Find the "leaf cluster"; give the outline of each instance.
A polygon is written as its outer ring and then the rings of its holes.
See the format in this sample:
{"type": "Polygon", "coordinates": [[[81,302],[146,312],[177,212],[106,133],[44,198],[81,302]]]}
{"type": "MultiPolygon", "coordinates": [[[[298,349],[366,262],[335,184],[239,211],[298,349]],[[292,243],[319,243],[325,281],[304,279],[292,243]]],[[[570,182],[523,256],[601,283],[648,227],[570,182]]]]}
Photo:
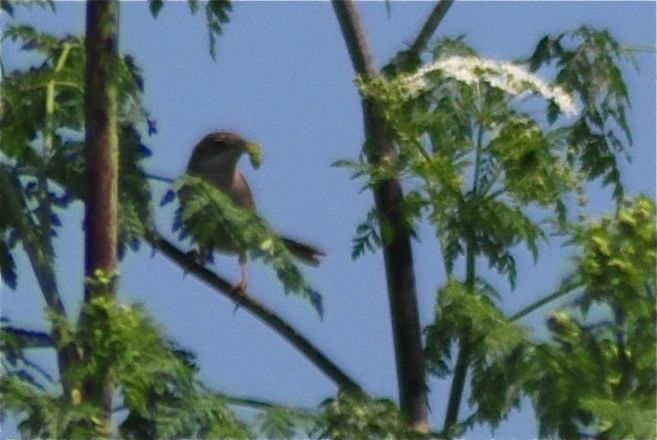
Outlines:
{"type": "Polygon", "coordinates": [[[439,292],[434,323],[426,328],[426,357],[431,372],[442,378],[450,373],[449,362],[454,342],[461,341],[466,345],[473,347],[471,356],[475,363],[484,362],[511,352],[526,338],[525,330],[509,321],[486,293],[483,285],[473,292],[465,285],[454,278],[450,278],[447,283],[439,292]]]}
{"type": "MultiPolygon", "coordinates": [[[[654,201],[644,195],[625,202],[614,216],[608,216],[577,228],[573,239],[582,249],[582,255],[575,260],[585,286],[582,295],[574,305],[581,317],[571,313],[554,314],[549,322],[555,344],[562,349],[557,355],[562,363],[561,368],[569,367],[574,370],[553,380],[561,386],[577,388],[577,400],[573,402],[578,414],[582,415],[589,431],[599,432],[611,437],[651,438],[655,436],[656,384],[657,309],[655,305],[656,270],[657,264],[655,249],[657,242],[654,201]],[[605,311],[600,318],[591,317],[593,304],[604,307],[605,311]],[[582,382],[576,375],[576,367],[582,374],[585,370],[591,380],[582,382]],[[564,359],[563,352],[572,352],[574,356],[564,359]],[[574,366],[573,358],[580,360],[574,366]]],[[[565,431],[583,420],[566,416],[555,422],[548,396],[539,393],[542,426],[547,430],[565,431]]]]}
{"type": "Polygon", "coordinates": [[[49,383],[53,381],[53,377],[36,363],[29,359],[25,349],[27,348],[35,350],[54,347],[54,343],[51,337],[47,333],[26,330],[12,327],[7,319],[3,318],[1,321],[2,327],[0,331],[0,346],[2,350],[2,358],[1,363],[3,371],[11,371],[22,380],[38,388],[43,389],[43,383],[49,383]]]}
{"type": "Polygon", "coordinates": [[[328,399],[321,404],[322,412],[318,420],[317,432],[320,433],[319,438],[330,438],[338,440],[355,439],[393,439],[397,438],[412,439],[423,439],[428,438],[427,434],[419,432],[411,427],[395,403],[388,399],[374,399],[361,394],[357,394],[346,392],[341,392],[334,398],[328,399]]]}
{"type": "Polygon", "coordinates": [[[655,204],[648,196],[640,196],[623,204],[614,217],[607,216],[598,221],[576,227],[573,242],[583,247],[583,253],[577,260],[580,276],[586,282],[587,288],[580,302],[583,312],[588,311],[588,307],[593,303],[602,302],[610,304],[613,308],[622,307],[627,320],[632,320],[638,315],[646,314],[647,310],[643,309],[650,297],[654,295],[655,269],[657,239],[654,225],[655,219],[655,204]]]}
{"type": "MultiPolygon", "coordinates": [[[[3,188],[4,194],[0,195],[0,211],[5,213],[0,221],[0,266],[4,282],[15,287],[14,262],[10,251],[17,243],[21,223],[24,231],[40,231],[38,241],[47,247],[60,224],[57,209],[67,208],[73,200],[85,198],[86,178],[84,171],[84,100],[83,91],[85,56],[83,42],[79,37],[67,36],[62,38],[40,32],[29,26],[8,26],[2,38],[20,43],[23,50],[33,52],[41,61],[26,70],[15,70],[6,74],[0,87],[1,112],[0,125],[0,166],[10,177],[12,188],[3,188]]],[[[139,68],[130,56],[122,56],[118,65],[118,73],[121,173],[119,177],[120,223],[120,250],[122,254],[128,245],[134,249],[152,221],[150,209],[150,191],[142,166],[151,151],[142,143],[142,132],[154,133],[155,125],[142,103],[143,79],[139,68]]]]}
{"type": "MultiPolygon", "coordinates": [[[[544,94],[548,118],[537,117],[533,108],[542,86],[531,84],[529,71],[517,80],[528,92],[514,95],[510,88],[488,79],[489,69],[485,62],[467,75],[447,74],[439,70],[426,70],[421,81],[412,74],[401,74],[358,81],[363,94],[376,103],[389,135],[397,144],[396,155],[369,162],[363,153],[357,161],[341,160],[334,165],[351,169],[353,178],[363,178],[367,189],[393,176],[403,178],[409,188],[405,222],[411,230],[420,220],[427,219],[434,225],[449,273],[469,245],[474,253],[486,256],[491,267],[506,275],[513,287],[516,275],[514,248],[524,243],[537,259],[537,243],[546,236],[541,222],[529,215],[532,205],[547,214],[546,209],[554,211],[555,216],[546,218],[561,231],[568,218],[568,201],[574,195],[583,203],[583,182],[603,176],[603,185],[613,184],[618,201],[623,193],[616,154],[627,150],[623,140],[632,141],[625,114],[629,99],[620,64],[632,57],[608,32],[582,27],[576,31],[542,39],[533,54],[526,62],[532,72],[553,61],[558,65],[554,84],[579,100],[582,110],[573,123],[549,95],[544,94]]],[[[438,40],[430,50],[435,62],[454,56],[476,59],[477,54],[462,38],[438,40]]],[[[368,219],[359,226],[354,242],[353,257],[377,246],[369,213],[368,219]]]]}
{"type": "Polygon", "coordinates": [[[6,12],[12,18],[14,13],[16,6],[26,7],[30,8],[34,6],[43,7],[41,8],[49,7],[53,11],[55,11],[55,4],[54,0],[0,0],[0,10],[6,12]]]}
{"type": "Polygon", "coordinates": [[[646,197],[641,196],[626,202],[616,215],[574,228],[572,241],[583,250],[574,262],[578,276],[583,284],[579,297],[569,306],[552,314],[547,323],[551,340],[543,342],[527,338],[508,354],[503,353],[492,362],[475,368],[472,399],[478,406],[476,415],[479,419],[495,423],[507,412],[501,402],[516,400],[523,394],[531,398],[539,421],[539,436],[557,435],[562,438],[575,438],[584,435],[611,438],[651,438],[655,437],[656,383],[657,309],[654,302],[656,280],[655,235],[655,203],[646,197]]]}
{"type": "MultiPolygon", "coordinates": [[[[123,438],[218,438],[249,438],[249,431],[231,412],[225,399],[205,389],[196,379],[197,368],[191,355],[183,351],[173,342],[162,337],[159,327],[152,322],[140,306],[124,306],[112,299],[98,296],[83,308],[79,325],[75,327],[51,313],[52,323],[65,338],[59,343],[72,343],[79,347],[91,347],[84,360],[71,366],[69,372],[74,383],[81,383],[89,378],[110,377],[122,406],[117,409],[119,413],[127,413],[118,428],[123,438]]],[[[25,416],[19,426],[20,430],[31,437],[95,437],[103,412],[93,404],[79,401],[81,389],[74,389],[72,400],[62,396],[53,385],[37,379],[29,370],[35,370],[35,365],[18,365],[16,356],[4,357],[3,364],[6,373],[0,383],[4,400],[3,415],[9,412],[25,416]],[[80,433],[81,426],[88,426],[91,431],[80,433]]],[[[2,336],[9,353],[23,353],[35,348],[31,342],[44,336],[39,333],[4,329],[2,336]]]]}
{"type": "MultiPolygon", "coordinates": [[[[555,64],[557,71],[555,82],[568,91],[577,95],[583,107],[580,116],[568,127],[569,161],[574,162],[578,161],[580,169],[590,180],[602,176],[603,185],[613,185],[614,189],[613,194],[617,201],[623,200],[623,188],[618,167],[618,157],[627,154],[627,150],[632,141],[631,132],[627,121],[626,112],[630,105],[628,90],[621,69],[621,62],[630,62],[636,66],[632,52],[624,47],[606,30],[597,30],[584,25],[577,30],[552,36],[546,36],[540,40],[533,54],[527,61],[531,70],[535,71],[545,65],[555,64]]],[[[548,116],[552,122],[556,117],[553,105],[548,110],[548,116]]]]}
{"type": "Polygon", "coordinates": [[[353,238],[352,257],[354,260],[364,255],[367,251],[374,252],[382,243],[381,234],[379,230],[377,219],[377,214],[375,209],[371,209],[368,213],[365,220],[357,226],[355,238],[353,238]]]}
{"type": "MultiPolygon", "coordinates": [[[[519,97],[482,79],[475,86],[437,71],[426,73],[426,85],[421,89],[406,75],[386,79],[379,77],[366,82],[360,81],[361,93],[376,101],[387,130],[397,146],[396,155],[370,163],[363,154],[357,161],[342,160],[334,164],[352,170],[353,178],[365,178],[365,187],[375,187],[382,181],[395,175],[407,181],[408,190],[404,209],[407,227],[413,231],[419,221],[430,220],[441,244],[447,270],[451,272],[456,260],[470,246],[473,253],[486,256],[491,267],[507,276],[513,287],[516,275],[514,248],[523,243],[537,258],[537,243],[546,236],[540,222],[530,217],[528,207],[534,206],[543,210],[550,209],[557,213],[558,224],[563,225],[567,217],[566,200],[582,184],[567,159],[566,133],[561,129],[551,129],[525,111],[518,101],[519,97]]],[[[372,219],[369,213],[368,218],[358,228],[353,251],[354,258],[378,244],[372,228],[372,219]]],[[[474,55],[473,50],[459,39],[437,42],[435,51],[437,57],[453,54],[474,55]]],[[[475,70],[474,75],[485,75],[475,70]]]]}
{"type": "MultiPolygon", "coordinates": [[[[618,170],[618,153],[625,153],[631,138],[625,115],[629,100],[620,65],[630,56],[608,33],[584,27],[572,33],[541,40],[533,57],[526,62],[532,72],[551,61],[557,61],[556,77],[552,86],[518,66],[498,64],[504,72],[518,72],[528,94],[513,93],[514,87],[489,79],[495,62],[477,61],[476,53],[460,39],[438,41],[433,51],[434,61],[412,73],[358,82],[364,95],[377,103],[391,139],[396,140],[396,154],[370,162],[364,153],[357,161],[341,161],[336,164],[347,168],[370,189],[389,177],[401,177],[407,185],[406,224],[412,227],[426,218],[434,226],[450,279],[438,293],[435,322],[427,328],[426,352],[430,370],[441,377],[450,373],[451,351],[457,343],[472,373],[470,402],[477,410],[456,428],[458,432],[476,421],[498,425],[519,402],[523,394],[531,397],[539,416],[542,436],[553,434],[569,438],[584,432],[605,433],[615,437],[648,433],[640,419],[655,407],[640,396],[598,390],[601,383],[620,380],[618,369],[629,371],[626,388],[636,390],[639,382],[653,389],[654,380],[638,375],[630,357],[622,354],[604,361],[599,355],[606,344],[632,340],[633,353],[650,344],[654,346],[654,308],[646,310],[646,282],[654,278],[654,227],[647,199],[640,203],[642,212],[622,210],[626,218],[622,235],[612,219],[603,220],[601,227],[570,227],[568,206],[573,195],[582,200],[584,181],[602,177],[602,185],[614,184],[616,200],[622,200],[623,191],[618,170]],[[584,254],[577,262],[578,284],[586,286],[578,304],[584,317],[592,303],[610,310],[610,320],[592,324],[567,314],[573,340],[566,346],[557,341],[539,344],[508,318],[493,301],[484,281],[475,276],[476,257],[481,256],[499,273],[507,276],[513,288],[516,275],[514,250],[524,244],[537,260],[539,241],[547,238],[546,225],[552,225],[556,233],[570,233],[584,254]],[[581,109],[574,120],[555,101],[556,91],[569,93],[581,109]],[[442,59],[452,56],[468,61],[458,71],[440,70],[442,59]],[[626,403],[640,413],[621,423],[621,416],[612,418],[613,410],[626,403]],[[458,282],[452,271],[459,256],[466,256],[466,283],[458,282]],[[631,322],[640,313],[643,333],[633,333],[631,322]],[[547,112],[537,115],[534,104],[543,97],[547,112]],[[642,244],[632,240],[629,235],[646,237],[642,244]],[[561,44],[568,36],[574,43],[568,47],[561,44]],[[462,70],[474,63],[479,65],[466,73],[462,70]],[[594,370],[585,381],[577,379],[594,370]]],[[[373,235],[371,213],[357,231],[353,256],[361,255],[373,235]]],[[[655,366],[653,349],[638,364],[655,366]]]]}
{"type": "Polygon", "coordinates": [[[258,433],[272,439],[294,438],[298,437],[301,430],[306,432],[308,438],[315,429],[318,422],[318,415],[313,412],[301,411],[297,409],[279,406],[272,406],[263,411],[255,420],[258,433]]]}
{"type": "Polygon", "coordinates": [[[8,413],[22,416],[17,428],[25,437],[30,438],[50,437],[55,438],[79,438],[90,437],[96,434],[95,429],[100,429],[100,421],[102,417],[102,410],[86,403],[75,405],[67,404],[64,399],[39,390],[17,375],[7,375],[0,379],[0,388],[3,398],[2,418],[8,413]],[[86,422],[92,429],[81,429],[81,422],[86,422]]]}

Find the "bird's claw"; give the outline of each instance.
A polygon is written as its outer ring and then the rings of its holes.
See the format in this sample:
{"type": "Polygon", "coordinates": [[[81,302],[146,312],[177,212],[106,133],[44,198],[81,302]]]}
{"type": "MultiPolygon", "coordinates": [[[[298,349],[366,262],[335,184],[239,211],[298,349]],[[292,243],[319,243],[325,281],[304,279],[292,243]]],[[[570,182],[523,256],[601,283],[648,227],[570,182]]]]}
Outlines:
{"type": "Polygon", "coordinates": [[[241,304],[241,299],[245,297],[246,297],[247,285],[247,283],[245,279],[241,279],[239,283],[232,287],[231,292],[239,296],[241,298],[236,301],[235,306],[233,313],[236,313],[239,308],[241,304]]]}
{"type": "Polygon", "coordinates": [[[245,296],[246,294],[247,288],[247,284],[245,280],[241,280],[241,281],[231,288],[231,292],[240,296],[245,296]]]}

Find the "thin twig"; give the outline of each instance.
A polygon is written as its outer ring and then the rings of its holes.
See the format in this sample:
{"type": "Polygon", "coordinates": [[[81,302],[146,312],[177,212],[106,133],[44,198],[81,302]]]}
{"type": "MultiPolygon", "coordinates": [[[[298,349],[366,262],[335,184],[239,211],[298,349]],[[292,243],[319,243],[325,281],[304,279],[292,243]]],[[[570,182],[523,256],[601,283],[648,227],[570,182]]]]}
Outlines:
{"type": "Polygon", "coordinates": [[[575,277],[570,276],[563,282],[561,287],[553,293],[546,296],[522,309],[509,317],[510,322],[516,321],[531,313],[541,307],[565,295],[570,293],[583,285],[583,282],[575,277]]]}
{"type": "MultiPolygon", "coordinates": [[[[15,216],[14,221],[23,247],[28,257],[38,284],[45,301],[50,310],[57,315],[66,318],[67,316],[64,304],[59,291],[52,261],[41,249],[37,234],[38,228],[29,216],[22,214],[26,207],[26,203],[20,190],[20,183],[17,177],[12,175],[0,166],[0,187],[5,189],[6,204],[8,208],[6,216],[15,216]]],[[[62,380],[62,387],[66,398],[70,397],[71,385],[67,373],[70,365],[78,360],[77,350],[73,343],[63,344],[59,330],[55,326],[52,331],[52,337],[56,341],[58,366],[62,380]]]]}
{"type": "Polygon", "coordinates": [[[316,411],[307,408],[295,407],[255,398],[241,397],[220,393],[214,393],[225,400],[230,405],[253,408],[254,409],[264,411],[271,409],[281,409],[302,415],[309,415],[315,413],[316,411]]]}
{"type": "Polygon", "coordinates": [[[145,173],[145,177],[149,179],[158,181],[171,184],[174,183],[175,179],[158,175],[149,173],[145,173]]]}

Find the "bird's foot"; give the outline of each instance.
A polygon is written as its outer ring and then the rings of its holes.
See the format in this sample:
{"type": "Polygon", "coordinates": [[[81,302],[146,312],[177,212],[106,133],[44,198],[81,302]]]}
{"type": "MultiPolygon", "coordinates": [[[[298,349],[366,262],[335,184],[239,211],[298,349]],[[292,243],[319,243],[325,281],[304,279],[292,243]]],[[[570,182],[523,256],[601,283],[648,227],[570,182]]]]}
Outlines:
{"type": "Polygon", "coordinates": [[[235,306],[233,312],[233,314],[235,314],[239,308],[241,304],[241,299],[245,297],[246,297],[247,285],[247,283],[245,279],[241,279],[239,283],[232,287],[231,292],[238,295],[239,299],[235,302],[235,306]]]}
{"type": "Polygon", "coordinates": [[[244,278],[242,280],[231,288],[231,292],[237,294],[241,296],[245,296],[247,291],[247,282],[244,278]]]}

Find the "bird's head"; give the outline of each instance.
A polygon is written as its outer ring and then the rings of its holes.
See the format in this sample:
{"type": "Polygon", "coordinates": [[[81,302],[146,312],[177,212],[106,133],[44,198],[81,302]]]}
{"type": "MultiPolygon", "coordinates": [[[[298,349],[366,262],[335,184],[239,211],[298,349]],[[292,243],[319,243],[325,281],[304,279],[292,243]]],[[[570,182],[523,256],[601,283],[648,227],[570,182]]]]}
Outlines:
{"type": "Polygon", "coordinates": [[[252,165],[255,169],[260,165],[261,153],[260,146],[256,143],[247,141],[239,135],[235,133],[227,131],[216,131],[205,136],[196,146],[194,150],[188,166],[188,171],[203,171],[226,170],[234,169],[243,153],[248,153],[252,165]]]}

